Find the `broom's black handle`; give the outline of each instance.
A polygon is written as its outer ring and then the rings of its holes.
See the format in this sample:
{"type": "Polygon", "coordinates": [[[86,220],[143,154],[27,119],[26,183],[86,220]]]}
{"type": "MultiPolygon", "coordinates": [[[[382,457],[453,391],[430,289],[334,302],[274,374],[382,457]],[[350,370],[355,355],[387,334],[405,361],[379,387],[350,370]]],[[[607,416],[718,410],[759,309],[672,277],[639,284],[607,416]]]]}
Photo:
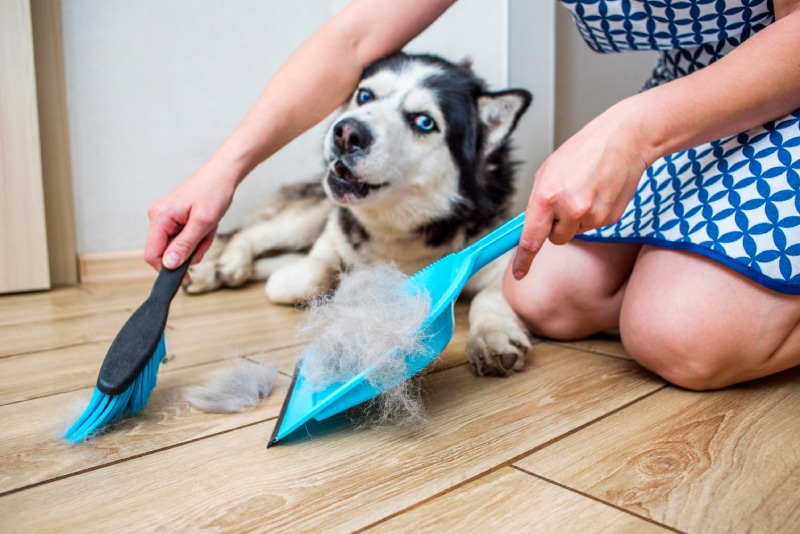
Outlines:
{"type": "Polygon", "coordinates": [[[101,366],[96,388],[108,395],[119,395],[129,388],[139,376],[154,354],[165,328],[170,305],[182,282],[191,262],[191,257],[174,271],[162,268],[147,299],[131,316],[123,326],[114,339],[101,366]]]}
{"type": "Polygon", "coordinates": [[[150,298],[156,299],[170,303],[181,286],[182,282],[191,263],[192,257],[190,256],[184,263],[177,268],[173,270],[162,268],[155,282],[150,294],[150,298]]]}

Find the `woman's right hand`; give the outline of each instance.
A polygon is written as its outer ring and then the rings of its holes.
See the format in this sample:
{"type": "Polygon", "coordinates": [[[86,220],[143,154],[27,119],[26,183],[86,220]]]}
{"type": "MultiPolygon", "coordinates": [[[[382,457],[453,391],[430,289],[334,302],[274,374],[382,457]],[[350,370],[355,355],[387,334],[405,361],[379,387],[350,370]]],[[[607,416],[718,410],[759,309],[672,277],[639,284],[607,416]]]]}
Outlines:
{"type": "Polygon", "coordinates": [[[636,107],[639,99],[634,97],[614,106],[588,124],[550,155],[536,173],[526,212],[524,228],[513,262],[512,273],[517,280],[526,275],[534,258],[546,239],[557,245],[567,243],[577,234],[616,222],[633,196],[642,175],[656,156],[645,135],[641,134],[643,111],[636,107]]]}
{"type": "Polygon", "coordinates": [[[210,163],[194,173],[171,192],[157,200],[148,209],[150,225],[146,240],[144,259],[158,271],[163,267],[173,269],[185,262],[194,251],[193,263],[199,261],[211,244],[220,220],[230,206],[235,189],[233,185],[227,185],[228,181],[219,179],[219,175],[210,163]]]}

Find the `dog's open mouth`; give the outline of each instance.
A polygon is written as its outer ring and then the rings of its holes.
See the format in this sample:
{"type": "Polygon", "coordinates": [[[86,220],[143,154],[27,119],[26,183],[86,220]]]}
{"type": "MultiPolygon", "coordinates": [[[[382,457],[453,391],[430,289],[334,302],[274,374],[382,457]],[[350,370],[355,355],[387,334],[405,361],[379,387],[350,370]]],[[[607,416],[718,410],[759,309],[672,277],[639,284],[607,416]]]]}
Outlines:
{"type": "Polygon", "coordinates": [[[367,196],[371,190],[376,190],[386,186],[389,183],[371,184],[361,180],[355,175],[349,167],[342,162],[337,160],[330,168],[328,173],[327,180],[331,194],[339,201],[346,202],[363,198],[367,196]]]}

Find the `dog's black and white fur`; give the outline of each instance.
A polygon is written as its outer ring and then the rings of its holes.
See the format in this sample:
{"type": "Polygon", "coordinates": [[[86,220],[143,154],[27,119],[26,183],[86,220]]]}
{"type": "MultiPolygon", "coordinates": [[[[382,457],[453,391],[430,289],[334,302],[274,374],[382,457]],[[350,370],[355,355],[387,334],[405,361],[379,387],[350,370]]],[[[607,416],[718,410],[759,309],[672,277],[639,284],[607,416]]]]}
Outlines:
{"type": "MultiPolygon", "coordinates": [[[[217,238],[202,262],[192,267],[186,290],[194,294],[224,286],[235,287],[251,279],[267,279],[266,292],[271,302],[296,305],[332,289],[339,271],[355,266],[390,262],[409,275],[445,255],[461,249],[506,220],[513,191],[513,164],[509,156],[509,136],[531,101],[531,95],[521,88],[491,93],[466,65],[456,65],[436,56],[398,53],[378,61],[364,71],[360,84],[326,135],[323,148],[328,170],[322,181],[286,186],[266,203],[254,221],[228,238],[217,238]]],[[[506,375],[522,368],[530,344],[528,333],[501,294],[501,280],[510,255],[505,255],[480,271],[466,286],[464,296],[471,297],[468,354],[474,371],[480,375],[506,375]]]]}

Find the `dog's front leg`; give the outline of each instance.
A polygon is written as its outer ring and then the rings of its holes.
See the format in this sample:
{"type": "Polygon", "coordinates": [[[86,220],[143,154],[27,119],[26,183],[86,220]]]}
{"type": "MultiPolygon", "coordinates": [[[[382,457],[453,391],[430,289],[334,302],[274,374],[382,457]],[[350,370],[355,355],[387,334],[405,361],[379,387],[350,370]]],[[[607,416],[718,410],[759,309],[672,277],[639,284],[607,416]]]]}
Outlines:
{"type": "Polygon", "coordinates": [[[188,273],[189,275],[183,285],[184,290],[190,294],[198,294],[212,291],[217,289],[222,286],[222,283],[217,275],[216,263],[218,258],[223,252],[229,240],[229,237],[217,235],[213,239],[211,246],[206,252],[202,260],[198,263],[189,267],[188,273]]]}
{"type": "Polygon", "coordinates": [[[326,230],[314,244],[308,255],[275,271],[268,279],[265,288],[266,294],[272,302],[280,304],[298,304],[309,300],[320,295],[333,287],[336,275],[341,266],[341,260],[332,242],[328,237],[326,230]]]}
{"type": "Polygon", "coordinates": [[[467,347],[467,353],[473,370],[478,376],[496,375],[505,376],[514,371],[522,371],[526,356],[531,344],[529,331],[515,313],[502,294],[502,274],[509,255],[506,255],[486,267],[474,277],[470,283],[475,293],[470,305],[469,314],[470,332],[467,347]]]}
{"type": "Polygon", "coordinates": [[[237,287],[252,279],[254,274],[254,261],[261,254],[272,251],[296,251],[306,249],[312,245],[321,232],[330,209],[330,205],[327,201],[315,199],[304,199],[288,203],[268,218],[254,223],[242,229],[232,236],[230,241],[224,251],[217,260],[217,276],[223,284],[229,287],[237,287]]]}

